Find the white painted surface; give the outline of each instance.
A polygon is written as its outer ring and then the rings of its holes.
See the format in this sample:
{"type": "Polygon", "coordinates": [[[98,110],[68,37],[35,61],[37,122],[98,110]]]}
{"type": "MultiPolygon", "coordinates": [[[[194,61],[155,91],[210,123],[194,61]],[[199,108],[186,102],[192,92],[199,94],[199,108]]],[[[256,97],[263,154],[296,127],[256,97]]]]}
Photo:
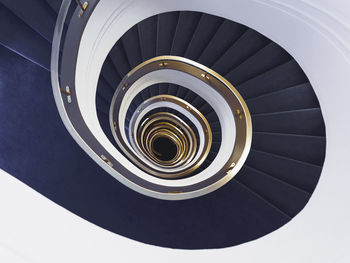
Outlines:
{"type": "MultiPolygon", "coordinates": [[[[91,57],[81,56],[79,60],[80,66],[93,65],[100,68],[109,49],[124,31],[143,18],[154,13],[179,9],[196,10],[220,15],[249,26],[264,34],[288,50],[297,60],[307,74],[319,98],[327,127],[327,155],[320,183],[306,208],[288,224],[277,231],[255,241],[228,249],[197,251],[189,251],[165,249],[141,244],[107,232],[71,214],[7,175],[0,176],[0,205],[1,209],[0,226],[0,258],[2,262],[73,262],[210,262],[214,261],[252,263],[262,262],[305,263],[341,263],[350,262],[350,193],[349,189],[350,181],[348,164],[350,159],[350,126],[347,121],[350,115],[349,91],[350,75],[350,17],[350,2],[346,0],[219,0],[215,1],[191,0],[139,0],[129,1],[103,0],[110,13],[97,7],[96,12],[100,22],[105,19],[120,26],[118,30],[93,38],[86,35],[86,46],[81,49],[82,53],[92,49],[97,52],[91,57]],[[97,49],[97,41],[104,41],[105,49],[97,49]],[[110,16],[113,11],[118,15],[116,21],[110,16]],[[118,9],[111,8],[120,4],[118,9]]],[[[92,68],[81,67],[78,73],[80,77],[76,84],[92,88],[97,82],[98,71],[85,82],[84,77],[92,68]]],[[[91,33],[98,28],[98,24],[89,24],[88,29],[91,33]]],[[[88,113],[95,117],[96,113],[90,109],[88,113]]],[[[105,27],[106,32],[112,28],[105,27]]]]}

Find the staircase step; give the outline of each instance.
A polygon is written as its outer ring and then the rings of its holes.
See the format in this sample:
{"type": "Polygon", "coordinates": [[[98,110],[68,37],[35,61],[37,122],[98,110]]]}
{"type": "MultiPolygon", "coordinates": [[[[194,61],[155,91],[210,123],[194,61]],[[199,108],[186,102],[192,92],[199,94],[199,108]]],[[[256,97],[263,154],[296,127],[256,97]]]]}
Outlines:
{"type": "Polygon", "coordinates": [[[140,43],[138,28],[137,25],[135,25],[126,33],[123,35],[121,39],[124,47],[125,53],[129,63],[131,70],[142,62],[141,46],[140,43]]]}
{"type": "Polygon", "coordinates": [[[267,46],[264,47],[247,59],[226,75],[227,79],[231,80],[234,85],[238,85],[254,77],[270,70],[274,68],[291,60],[291,56],[287,52],[274,42],[270,42],[267,46]]]}
{"type": "Polygon", "coordinates": [[[172,12],[168,13],[158,14],[157,33],[157,56],[164,55],[169,55],[171,51],[173,40],[175,33],[179,17],[179,12],[172,12]]]}
{"type": "Polygon", "coordinates": [[[175,34],[173,40],[170,54],[173,55],[180,56],[184,56],[186,52],[188,46],[193,36],[201,17],[201,14],[197,12],[185,11],[181,11],[179,17],[178,22],[176,28],[175,34]]]}
{"type": "Polygon", "coordinates": [[[266,94],[246,100],[249,110],[251,114],[257,114],[277,112],[284,111],[299,110],[304,109],[315,108],[320,107],[316,96],[310,84],[311,83],[304,83],[299,85],[288,88],[274,92],[266,94]]]}
{"type": "Polygon", "coordinates": [[[50,66],[51,50],[51,46],[45,38],[41,36],[29,26],[22,20],[15,15],[8,9],[0,3],[0,44],[15,52],[25,58],[39,65],[48,70],[50,66]]]}
{"type": "Polygon", "coordinates": [[[290,217],[294,217],[303,208],[310,198],[310,194],[293,186],[272,177],[267,174],[245,165],[235,177],[236,180],[245,185],[250,189],[266,200],[270,203],[277,207],[282,211],[289,215],[290,217]]]}
{"type": "Polygon", "coordinates": [[[10,0],[1,0],[1,3],[14,13],[18,17],[26,24],[29,26],[48,41],[52,43],[54,29],[56,21],[56,14],[50,7],[45,0],[28,0],[22,1],[19,5],[18,1],[10,0]]]}
{"type": "Polygon", "coordinates": [[[259,96],[265,94],[277,91],[308,82],[307,78],[304,73],[295,60],[292,60],[288,62],[266,72],[259,75],[245,82],[235,86],[243,97],[246,99],[248,99],[259,96]]]}
{"type": "Polygon", "coordinates": [[[145,61],[154,57],[157,55],[157,28],[158,16],[154,16],[140,22],[137,27],[139,27],[138,28],[142,58],[142,61],[145,61]]]}
{"type": "Polygon", "coordinates": [[[224,20],[218,17],[206,14],[202,14],[201,18],[190,42],[188,46],[186,51],[185,56],[186,57],[193,60],[197,60],[211,40],[216,33],[218,29],[222,24],[224,20]]]}
{"type": "Polygon", "coordinates": [[[316,108],[312,109],[308,109],[289,111],[284,112],[266,113],[256,115],[252,115],[253,128],[254,132],[284,133],[285,134],[308,135],[321,136],[325,136],[325,128],[323,119],[322,114],[320,108],[316,108]]]}
{"type": "MultiPolygon", "coordinates": [[[[241,36],[234,42],[232,46],[228,47],[226,51],[219,57],[217,57],[216,63],[212,67],[213,70],[224,76],[225,75],[241,64],[250,57],[257,52],[267,45],[271,41],[265,37],[257,32],[251,29],[249,29],[241,36]]],[[[235,86],[235,81],[231,83],[235,86]]]]}
{"type": "Polygon", "coordinates": [[[111,88],[115,90],[118,86],[121,80],[115,68],[114,67],[113,63],[109,57],[107,57],[107,58],[101,69],[101,74],[108,83],[109,84],[111,88]]]}
{"type": "Polygon", "coordinates": [[[318,182],[322,167],[310,164],[303,162],[280,156],[268,153],[255,150],[251,150],[247,159],[246,164],[251,167],[268,174],[278,179],[310,193],[312,193],[316,184],[318,182]]]}
{"type": "Polygon", "coordinates": [[[325,150],[326,142],[325,137],[315,136],[297,135],[279,134],[275,134],[259,132],[253,132],[252,149],[274,154],[320,166],[322,166],[324,161],[325,155],[325,150]]]}
{"type": "Polygon", "coordinates": [[[225,20],[222,25],[221,25],[200,56],[198,62],[208,67],[212,67],[212,66],[217,60],[219,58],[236,42],[247,29],[246,27],[237,23],[227,20],[225,20]]]}
{"type": "Polygon", "coordinates": [[[120,41],[112,48],[110,52],[109,57],[113,63],[114,67],[118,73],[119,76],[122,80],[127,73],[131,71],[132,68],[130,66],[126,54],[123,43],[120,41]]]}

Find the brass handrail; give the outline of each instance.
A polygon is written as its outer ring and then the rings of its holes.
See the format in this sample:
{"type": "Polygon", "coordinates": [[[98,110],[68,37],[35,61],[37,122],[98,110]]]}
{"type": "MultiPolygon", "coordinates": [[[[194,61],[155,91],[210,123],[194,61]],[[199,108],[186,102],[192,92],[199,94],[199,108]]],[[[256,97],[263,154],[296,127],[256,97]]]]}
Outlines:
{"type": "MultiPolygon", "coordinates": [[[[252,134],[251,119],[249,111],[242,97],[229,81],[212,70],[196,62],[182,57],[170,56],[159,56],[144,62],[137,66],[126,75],[119,85],[112,100],[110,112],[110,122],[113,135],[118,145],[122,150],[135,164],[148,173],[163,178],[178,178],[193,173],[204,161],[209,152],[208,147],[197,164],[185,171],[173,173],[169,170],[168,172],[160,172],[146,164],[142,159],[133,152],[131,145],[127,142],[123,142],[123,137],[121,132],[119,131],[120,125],[113,125],[122,121],[119,117],[119,111],[124,97],[129,90],[132,89],[134,83],[147,74],[154,71],[168,69],[186,73],[204,82],[220,93],[225,99],[231,110],[232,114],[235,118],[236,128],[236,140],[234,149],[228,161],[223,169],[232,177],[238,172],[246,157],[250,149],[252,134]]],[[[169,101],[174,97],[170,95],[157,95],[147,100],[152,100],[156,99],[160,100],[169,101]]],[[[189,104],[186,108],[189,114],[198,111],[189,104]]],[[[210,132],[209,123],[205,129],[211,145],[211,132],[210,132]]],[[[197,113],[202,116],[200,119],[204,118],[200,112],[197,113]]],[[[142,141],[141,137],[136,139],[142,141]]],[[[184,100],[175,97],[178,100],[184,100]]]]}

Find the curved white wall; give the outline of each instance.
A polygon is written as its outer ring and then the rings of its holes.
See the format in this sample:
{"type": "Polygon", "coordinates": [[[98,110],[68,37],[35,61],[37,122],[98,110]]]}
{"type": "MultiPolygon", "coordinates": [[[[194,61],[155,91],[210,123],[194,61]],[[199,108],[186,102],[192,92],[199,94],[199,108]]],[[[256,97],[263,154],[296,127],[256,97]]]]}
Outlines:
{"type": "MultiPolygon", "coordinates": [[[[115,262],[123,259],[128,262],[142,261],[159,262],[219,261],[251,263],[261,262],[336,263],[350,262],[350,193],[349,189],[350,181],[348,165],[350,158],[350,125],[348,121],[350,114],[350,27],[350,2],[346,0],[239,0],[179,0],[175,1],[165,0],[102,0],[103,3],[121,6],[116,23],[126,29],[146,16],[156,13],[178,9],[196,10],[222,16],[249,26],[269,37],[290,52],[306,72],[319,98],[326,124],[327,140],[327,155],[321,179],[312,198],[304,210],[288,224],[277,231],[262,238],[239,246],[218,250],[190,251],[163,249],[135,242],[103,230],[71,214],[7,175],[0,175],[0,260],[4,255],[18,257],[25,262],[115,262]]],[[[99,49],[95,57],[86,58],[85,62],[91,60],[101,65],[115,38],[105,38],[106,50],[99,49]]],[[[102,5],[96,8],[96,14],[107,15],[102,5]]],[[[84,63],[84,58],[80,58],[80,63],[84,63]]],[[[93,41],[90,48],[97,43],[93,41]]]]}

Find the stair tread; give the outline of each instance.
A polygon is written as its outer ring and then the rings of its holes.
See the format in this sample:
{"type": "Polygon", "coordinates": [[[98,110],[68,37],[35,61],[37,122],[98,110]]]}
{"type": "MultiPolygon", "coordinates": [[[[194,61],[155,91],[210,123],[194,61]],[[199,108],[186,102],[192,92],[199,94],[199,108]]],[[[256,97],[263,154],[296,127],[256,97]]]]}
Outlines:
{"type": "MultiPolygon", "coordinates": [[[[268,44],[271,41],[265,37],[257,32],[251,29],[249,29],[241,36],[219,57],[217,57],[217,61],[212,67],[212,69],[222,75],[225,75],[241,64],[249,58],[268,44]]],[[[235,85],[235,81],[231,83],[235,85]]]]}
{"type": "Polygon", "coordinates": [[[200,56],[198,62],[208,67],[212,67],[212,66],[217,60],[220,57],[226,52],[228,48],[234,44],[247,29],[246,27],[237,23],[227,20],[225,20],[221,25],[204,50],[200,56]],[[226,32],[230,32],[229,34],[226,32]]]}
{"type": "Polygon", "coordinates": [[[235,177],[235,179],[242,183],[261,196],[266,200],[274,205],[287,214],[291,217],[295,216],[304,206],[310,198],[310,194],[306,192],[270,176],[267,174],[245,165],[235,177]]]}
{"type": "Polygon", "coordinates": [[[152,18],[146,19],[142,21],[137,25],[139,34],[141,52],[142,56],[142,61],[145,61],[152,58],[156,56],[157,42],[156,44],[157,36],[157,22],[158,17],[157,16],[153,16],[152,18]]]}
{"type": "Polygon", "coordinates": [[[30,27],[23,21],[16,16],[10,11],[4,7],[0,3],[0,16],[2,20],[7,22],[0,22],[0,43],[4,46],[14,51],[19,54],[23,57],[35,62],[36,64],[40,65],[46,69],[50,69],[51,46],[47,40],[40,35],[30,27]],[[7,26],[11,23],[11,27],[7,26]]]}
{"type": "Polygon", "coordinates": [[[128,32],[123,35],[121,39],[121,40],[123,44],[125,53],[126,53],[126,57],[129,63],[131,69],[132,68],[133,68],[140,64],[142,61],[141,49],[140,44],[138,28],[137,26],[133,26],[132,28],[128,30],[128,32]]]}
{"type": "Polygon", "coordinates": [[[299,85],[290,87],[270,93],[264,94],[263,95],[246,100],[249,110],[251,114],[260,114],[274,112],[278,112],[296,110],[304,109],[315,108],[319,107],[319,103],[310,83],[304,83],[299,85]]]}
{"type": "Polygon", "coordinates": [[[49,6],[46,1],[40,0],[30,0],[22,1],[20,5],[18,2],[11,0],[3,0],[0,2],[10,10],[20,19],[34,30],[44,38],[51,43],[53,36],[54,29],[56,21],[56,15],[54,11],[49,6]]]}
{"type": "Polygon", "coordinates": [[[307,192],[312,193],[319,179],[322,167],[311,164],[288,158],[252,149],[249,154],[246,163],[249,166],[263,172],[297,187],[307,192]]]}
{"type": "Polygon", "coordinates": [[[158,14],[157,33],[157,56],[164,55],[169,55],[171,50],[173,39],[178,21],[179,17],[179,12],[172,12],[168,13],[158,14]]]}
{"type": "Polygon", "coordinates": [[[111,50],[109,54],[109,57],[113,63],[113,64],[121,79],[131,70],[126,53],[124,49],[124,46],[122,42],[117,42],[117,43],[111,50]]]}
{"type": "Polygon", "coordinates": [[[287,62],[257,76],[240,84],[235,86],[236,88],[245,99],[249,99],[264,94],[284,89],[293,86],[299,85],[307,82],[307,78],[304,73],[295,60],[290,60],[292,61],[287,62]]]}
{"type": "Polygon", "coordinates": [[[300,135],[278,134],[279,133],[274,134],[262,132],[253,132],[252,150],[253,149],[287,157],[305,162],[314,164],[319,166],[323,165],[325,149],[326,141],[325,137],[318,136],[300,135]]]}
{"type": "Polygon", "coordinates": [[[201,14],[197,12],[185,11],[181,11],[179,17],[172,43],[171,50],[170,54],[173,55],[180,56],[184,56],[187,48],[191,40],[197,26],[200,20],[201,14]]]}
{"type": "Polygon", "coordinates": [[[260,114],[256,115],[252,115],[253,131],[255,132],[278,133],[283,134],[298,135],[302,135],[325,136],[325,128],[323,119],[322,114],[320,108],[314,109],[307,109],[291,111],[280,112],[260,114]]]}
{"type": "Polygon", "coordinates": [[[206,14],[202,14],[199,22],[191,40],[186,50],[185,57],[193,60],[197,60],[214,35],[222,24],[224,20],[218,17],[206,14]]]}
{"type": "Polygon", "coordinates": [[[291,56],[282,48],[274,42],[270,42],[262,48],[249,57],[244,61],[238,65],[232,70],[226,74],[226,78],[231,80],[234,85],[238,85],[243,82],[254,77],[270,70],[274,68],[291,60],[291,56]]]}

